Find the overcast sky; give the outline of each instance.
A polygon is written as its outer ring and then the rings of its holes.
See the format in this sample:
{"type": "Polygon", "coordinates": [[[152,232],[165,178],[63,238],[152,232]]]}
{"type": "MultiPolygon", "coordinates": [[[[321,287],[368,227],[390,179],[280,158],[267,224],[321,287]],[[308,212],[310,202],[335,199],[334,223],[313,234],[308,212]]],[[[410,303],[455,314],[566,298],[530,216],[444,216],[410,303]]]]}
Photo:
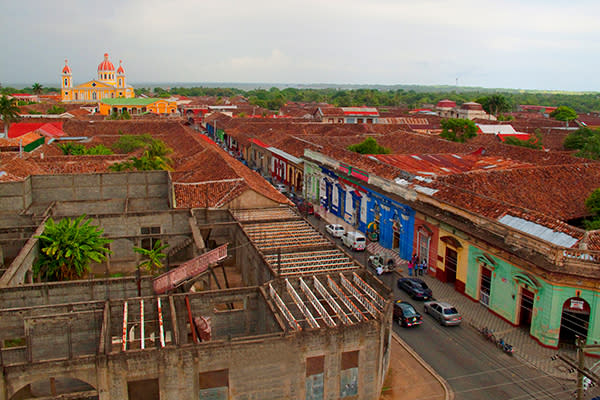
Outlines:
{"type": "Polygon", "coordinates": [[[510,0],[496,1],[442,0],[300,0],[212,0],[131,0],[109,1],[63,0],[59,2],[46,0],[0,0],[0,84],[41,82],[58,86],[65,57],[69,60],[75,84],[93,79],[106,51],[116,68],[121,58],[129,82],[238,82],[453,85],[482,87],[600,91],[598,75],[600,63],[600,1],[510,0]]]}

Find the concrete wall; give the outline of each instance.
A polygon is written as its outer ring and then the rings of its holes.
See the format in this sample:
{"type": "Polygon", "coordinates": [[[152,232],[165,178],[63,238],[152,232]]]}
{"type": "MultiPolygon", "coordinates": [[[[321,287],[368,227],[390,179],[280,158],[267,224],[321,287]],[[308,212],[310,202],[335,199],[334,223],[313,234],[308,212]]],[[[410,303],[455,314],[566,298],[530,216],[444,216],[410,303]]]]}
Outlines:
{"type": "Polygon", "coordinates": [[[23,181],[17,182],[4,182],[0,183],[0,212],[18,212],[26,209],[32,204],[32,181],[30,176],[23,181]]]}
{"type": "MultiPolygon", "coordinates": [[[[75,303],[89,301],[112,299],[123,299],[137,296],[137,284],[135,278],[130,277],[126,278],[117,278],[73,281],[38,284],[30,284],[0,289],[0,304],[2,308],[20,308],[45,305],[75,303]]],[[[142,295],[149,295],[153,293],[151,278],[142,278],[141,285],[142,295]]]]}
{"type": "Polygon", "coordinates": [[[48,203],[55,201],[106,200],[125,199],[161,198],[166,200],[168,195],[168,177],[166,171],[148,171],[144,172],[136,172],[89,174],[31,175],[32,198],[39,203],[48,203]]]}

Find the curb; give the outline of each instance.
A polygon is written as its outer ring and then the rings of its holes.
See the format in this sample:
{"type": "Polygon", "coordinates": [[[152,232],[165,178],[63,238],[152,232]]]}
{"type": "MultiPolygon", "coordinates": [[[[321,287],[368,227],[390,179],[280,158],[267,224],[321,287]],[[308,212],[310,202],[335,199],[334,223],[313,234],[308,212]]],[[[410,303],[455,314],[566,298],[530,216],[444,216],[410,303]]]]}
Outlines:
{"type": "Polygon", "coordinates": [[[392,330],[392,337],[420,364],[439,382],[443,389],[445,393],[445,400],[454,400],[455,394],[446,381],[424,360],[406,343],[394,332],[392,330]]]}

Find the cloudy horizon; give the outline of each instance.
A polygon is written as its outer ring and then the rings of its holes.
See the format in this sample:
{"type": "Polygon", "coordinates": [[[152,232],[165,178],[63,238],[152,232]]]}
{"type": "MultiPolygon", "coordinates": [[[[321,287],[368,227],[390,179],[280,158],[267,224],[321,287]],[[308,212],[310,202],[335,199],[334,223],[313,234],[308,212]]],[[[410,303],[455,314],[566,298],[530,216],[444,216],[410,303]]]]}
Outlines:
{"type": "Polygon", "coordinates": [[[600,44],[600,27],[594,21],[600,13],[600,3],[581,0],[573,4],[555,1],[501,2],[462,0],[453,1],[427,0],[412,2],[403,0],[343,1],[223,1],[216,4],[187,0],[169,2],[132,0],[95,2],[69,0],[57,7],[55,3],[36,0],[24,3],[2,0],[1,10],[4,18],[0,26],[0,45],[3,50],[3,61],[0,65],[0,83],[4,85],[39,82],[59,86],[64,59],[68,59],[76,84],[93,79],[105,51],[116,68],[121,59],[129,82],[194,82],[386,85],[450,85],[539,90],[598,91],[600,86],[595,76],[600,44]]]}

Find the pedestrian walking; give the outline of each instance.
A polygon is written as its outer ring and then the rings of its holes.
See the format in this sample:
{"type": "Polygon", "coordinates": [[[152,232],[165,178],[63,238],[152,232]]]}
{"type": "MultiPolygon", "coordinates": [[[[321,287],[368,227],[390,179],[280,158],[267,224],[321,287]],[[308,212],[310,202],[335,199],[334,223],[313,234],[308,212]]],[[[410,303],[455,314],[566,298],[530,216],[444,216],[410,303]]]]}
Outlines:
{"type": "Polygon", "coordinates": [[[425,261],[422,261],[418,263],[417,267],[417,271],[416,275],[423,276],[424,262],[425,261]]]}

